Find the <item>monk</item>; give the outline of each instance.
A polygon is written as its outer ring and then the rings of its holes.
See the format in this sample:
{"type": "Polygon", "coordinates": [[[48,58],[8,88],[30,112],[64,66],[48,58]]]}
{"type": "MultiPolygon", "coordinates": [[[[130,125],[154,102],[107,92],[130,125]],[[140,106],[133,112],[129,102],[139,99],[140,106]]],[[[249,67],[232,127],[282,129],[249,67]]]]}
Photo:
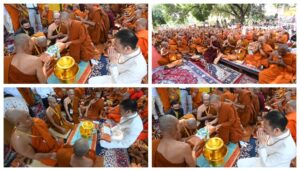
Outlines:
{"type": "Polygon", "coordinates": [[[101,93],[100,92],[96,92],[96,97],[92,100],[90,102],[88,106],[86,111],[85,116],[86,117],[92,120],[100,120],[98,119],[103,118],[104,110],[104,101],[101,97],[101,93]]]}
{"type": "Polygon", "coordinates": [[[18,5],[14,4],[4,4],[4,6],[9,14],[12,21],[14,31],[16,32],[20,27],[20,12],[18,8],[18,5]]]}
{"type": "Polygon", "coordinates": [[[53,21],[53,16],[54,14],[52,10],[50,10],[48,5],[44,5],[44,9],[42,13],[41,14],[42,21],[43,27],[48,27],[53,21]]]}
{"type": "Polygon", "coordinates": [[[221,55],[220,51],[221,49],[221,45],[220,43],[215,36],[211,36],[210,41],[210,45],[206,51],[205,50],[203,57],[204,55],[205,60],[209,63],[213,63],[215,59],[218,59],[221,55]]]}
{"type": "Polygon", "coordinates": [[[67,44],[66,42],[66,47],[69,47],[69,55],[73,57],[78,64],[81,60],[85,61],[88,61],[94,57],[95,53],[95,48],[92,43],[91,39],[86,28],[83,23],[79,21],[73,20],[70,19],[70,15],[66,12],[62,12],[64,13],[61,13],[61,22],[67,26],[68,30],[69,30],[68,35],[66,38],[59,40],[63,42],[68,40],[67,44]]]}
{"type": "Polygon", "coordinates": [[[200,88],[191,88],[192,102],[194,103],[192,104],[193,108],[196,108],[201,105],[202,101],[203,101],[202,96],[202,92],[198,89],[200,88]]]}
{"type": "Polygon", "coordinates": [[[71,122],[74,122],[74,124],[78,124],[79,122],[79,111],[80,113],[79,106],[79,101],[80,101],[78,97],[74,95],[76,94],[75,93],[73,89],[69,89],[71,90],[68,90],[68,97],[64,99],[64,106],[66,113],[67,118],[66,119],[71,122]]]}
{"type": "Polygon", "coordinates": [[[179,123],[179,129],[180,135],[178,136],[182,139],[185,139],[191,137],[191,136],[196,134],[197,128],[197,122],[195,118],[192,114],[186,114],[184,117],[180,118],[179,123]]]}
{"type": "Polygon", "coordinates": [[[143,18],[141,18],[137,20],[136,23],[135,31],[138,38],[138,46],[139,46],[146,61],[147,63],[148,61],[148,40],[147,19],[143,18]]]}
{"type": "Polygon", "coordinates": [[[205,126],[205,122],[207,121],[211,121],[216,118],[217,114],[216,110],[211,106],[209,101],[210,97],[210,95],[206,93],[202,94],[203,104],[198,107],[197,110],[197,119],[200,123],[200,127],[201,127],[205,126]]]}
{"type": "Polygon", "coordinates": [[[238,115],[233,105],[222,102],[221,101],[220,97],[214,94],[210,96],[210,104],[216,109],[218,114],[216,119],[208,123],[208,125],[212,125],[217,124],[216,127],[217,133],[218,131],[218,136],[223,140],[226,145],[230,142],[234,143],[238,143],[243,137],[243,133],[240,120],[238,115]]]}
{"type": "Polygon", "coordinates": [[[92,4],[85,4],[86,7],[89,12],[88,14],[88,18],[86,19],[80,18],[82,17],[77,17],[81,22],[88,25],[88,29],[87,29],[91,38],[91,39],[95,46],[96,45],[100,43],[100,40],[101,34],[104,34],[103,25],[103,23],[100,12],[100,9],[96,7],[92,4]]]}
{"type": "Polygon", "coordinates": [[[5,69],[4,71],[5,75],[5,82],[8,83],[47,83],[46,67],[38,57],[31,55],[33,47],[33,42],[28,35],[24,34],[19,34],[15,36],[15,42],[16,54],[13,56],[5,57],[4,62],[5,60],[5,65],[4,63],[5,69]]]}
{"type": "Polygon", "coordinates": [[[76,141],[73,148],[74,152],[74,153],[71,157],[70,162],[70,166],[73,167],[92,167],[94,165],[94,161],[86,156],[89,151],[89,145],[87,140],[85,139],[80,139],[76,141]]]}
{"type": "Polygon", "coordinates": [[[296,139],[297,132],[296,125],[297,124],[296,121],[297,116],[296,115],[296,100],[290,100],[290,102],[289,100],[285,106],[285,107],[284,111],[285,110],[287,121],[288,119],[287,128],[289,129],[292,136],[295,142],[297,142],[296,139]]]}
{"type": "Polygon", "coordinates": [[[272,83],[276,84],[285,83],[290,83],[294,81],[295,80],[296,70],[296,55],[292,53],[289,52],[288,47],[287,45],[281,44],[283,45],[279,45],[277,52],[275,52],[270,56],[269,61],[270,65],[269,68],[268,68],[264,70],[259,73],[259,83],[263,84],[266,83],[272,83]]]}
{"type": "Polygon", "coordinates": [[[107,117],[107,119],[110,119],[117,123],[119,123],[121,119],[121,117],[119,105],[113,107],[109,107],[107,117]]]}
{"type": "Polygon", "coordinates": [[[5,112],[5,118],[17,127],[15,129],[11,137],[11,144],[15,151],[23,156],[31,159],[38,160],[45,164],[49,166],[56,166],[56,152],[61,146],[61,144],[57,142],[55,138],[49,133],[48,128],[46,124],[43,120],[36,118],[30,118],[29,113],[23,110],[16,109],[12,109],[5,112]]]}
{"type": "Polygon", "coordinates": [[[48,33],[47,38],[50,39],[51,43],[49,44],[51,45],[55,44],[57,40],[62,39],[67,36],[67,30],[66,26],[64,26],[61,22],[60,13],[54,13],[54,21],[53,23],[49,25],[48,29],[48,33]]]}
{"type": "Polygon", "coordinates": [[[49,121],[49,126],[57,132],[61,134],[66,134],[69,130],[73,128],[73,125],[65,119],[61,112],[61,108],[59,104],[57,102],[55,98],[51,96],[49,96],[48,99],[49,106],[46,111],[46,115],[49,121]]]}
{"type": "Polygon", "coordinates": [[[240,120],[240,121],[244,127],[257,123],[256,122],[257,116],[256,118],[254,107],[252,101],[252,95],[250,91],[245,89],[240,88],[236,88],[238,89],[235,89],[237,94],[238,94],[237,101],[238,105],[236,105],[238,109],[237,110],[240,120]]]}
{"type": "Polygon", "coordinates": [[[32,106],[36,103],[35,102],[34,94],[31,88],[18,88],[18,90],[27,104],[27,105],[32,106]]]}
{"type": "Polygon", "coordinates": [[[226,99],[231,101],[234,102],[236,98],[233,91],[233,88],[225,88],[224,92],[221,96],[221,100],[222,98],[225,102],[226,99]]]}
{"type": "Polygon", "coordinates": [[[162,137],[162,139],[158,140],[153,140],[152,143],[152,166],[155,167],[195,167],[196,165],[196,158],[195,154],[197,150],[198,146],[195,146],[192,150],[189,144],[183,142],[177,141],[178,131],[178,119],[173,116],[169,115],[165,115],[159,118],[159,126],[161,131],[162,137]]]}

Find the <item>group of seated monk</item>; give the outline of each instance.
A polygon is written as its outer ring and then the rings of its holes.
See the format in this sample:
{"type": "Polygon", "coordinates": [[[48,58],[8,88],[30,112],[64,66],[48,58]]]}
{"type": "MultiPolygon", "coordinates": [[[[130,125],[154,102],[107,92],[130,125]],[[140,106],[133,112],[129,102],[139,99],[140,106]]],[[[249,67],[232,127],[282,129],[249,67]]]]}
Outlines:
{"type": "Polygon", "coordinates": [[[242,61],[242,64],[260,70],[259,77],[259,83],[291,83],[295,82],[296,76],[296,54],[289,50],[296,47],[292,40],[289,38],[293,35],[289,35],[288,31],[280,28],[276,29],[258,28],[255,27],[251,28],[247,27],[229,28],[206,27],[190,26],[180,28],[162,28],[153,33],[153,45],[157,48],[161,55],[161,57],[158,61],[158,65],[164,65],[171,67],[181,65],[183,57],[187,55],[191,57],[200,55],[203,56],[207,63],[212,63],[217,64],[221,58],[232,61],[242,61]]]}
{"type": "MultiPolygon", "coordinates": [[[[44,109],[44,119],[38,119],[36,114],[32,114],[31,105],[28,104],[30,98],[9,97],[5,98],[5,123],[9,123],[16,127],[11,130],[6,131],[11,133],[5,139],[10,139],[9,144],[16,153],[21,156],[42,163],[42,165],[65,167],[82,167],[103,166],[103,157],[95,155],[95,149],[91,149],[87,139],[77,139],[73,144],[68,143],[64,144],[76,127],[75,126],[84,120],[97,121],[105,120],[106,125],[112,128],[112,137],[110,138],[103,133],[100,133],[100,146],[107,149],[114,148],[127,148],[136,141],[147,142],[148,136],[148,110],[147,93],[146,89],[134,88],[115,89],[111,88],[104,89],[100,88],[91,89],[79,88],[54,88],[55,93],[51,93],[48,98],[49,107],[44,109]],[[139,125],[141,130],[131,130],[136,132],[136,137],[129,139],[134,133],[129,131],[130,127],[124,124],[130,124],[134,118],[136,120],[133,126],[139,125]],[[122,135],[120,140],[120,128],[126,135],[122,135]],[[124,131],[119,124],[126,128],[124,131]],[[130,105],[135,105],[132,110],[130,105]],[[130,112],[136,112],[131,115],[130,112]]],[[[34,95],[21,93],[22,96],[34,97],[34,95]]],[[[142,164],[132,162],[132,165],[142,164]]]]}
{"type": "MultiPolygon", "coordinates": [[[[197,159],[201,153],[201,150],[204,146],[207,139],[213,137],[220,137],[227,146],[229,143],[238,144],[242,141],[249,142],[251,138],[257,138],[257,130],[263,126],[262,118],[269,112],[276,110],[287,118],[287,127],[292,137],[296,143],[296,93],[295,89],[281,88],[260,88],[216,88],[202,91],[200,87],[198,91],[193,90],[199,88],[192,88],[189,90],[193,100],[192,104],[185,104],[194,106],[192,113],[183,113],[183,106],[179,105],[180,97],[176,91],[165,88],[156,88],[162,102],[164,113],[160,115],[158,128],[161,134],[154,135],[152,150],[152,159],[154,167],[182,167],[186,166],[195,167],[197,159]],[[204,137],[197,136],[197,131],[203,129],[207,130],[208,136],[204,137]],[[198,105],[193,104],[199,101],[198,105]]],[[[292,158],[289,162],[293,163],[292,158]]],[[[156,130],[153,134],[157,134],[156,130]]]]}
{"type": "MultiPolygon", "coordinates": [[[[5,83],[47,83],[47,79],[53,71],[56,60],[62,56],[71,56],[77,64],[82,61],[99,60],[99,54],[107,55],[108,46],[115,49],[115,53],[124,55],[125,51],[116,46],[114,42],[114,34],[121,28],[135,35],[137,40],[134,44],[141,52],[146,61],[148,57],[148,49],[147,12],[147,5],[141,4],[117,5],[119,4],[107,4],[102,6],[93,4],[66,4],[64,9],[60,11],[56,11],[50,10],[48,5],[45,5],[45,9],[41,15],[43,23],[47,26],[46,32],[35,32],[28,19],[24,18],[20,23],[20,18],[12,17],[13,23],[19,22],[18,28],[15,32],[14,41],[14,51],[5,55],[5,70],[5,83]]],[[[13,16],[13,10],[8,13],[13,16]]],[[[124,71],[119,69],[119,75],[124,71]]],[[[6,8],[10,9],[9,4],[6,8]]],[[[146,66],[142,66],[144,67],[146,72],[146,66]]]]}

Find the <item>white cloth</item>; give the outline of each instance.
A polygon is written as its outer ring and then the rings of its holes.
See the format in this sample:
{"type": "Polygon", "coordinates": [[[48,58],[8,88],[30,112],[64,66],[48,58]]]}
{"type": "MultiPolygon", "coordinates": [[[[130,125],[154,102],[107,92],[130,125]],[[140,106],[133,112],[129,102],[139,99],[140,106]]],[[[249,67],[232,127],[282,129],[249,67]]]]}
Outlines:
{"type": "Polygon", "coordinates": [[[277,137],[271,137],[268,142],[269,145],[268,145],[264,147],[259,147],[258,151],[259,157],[247,158],[238,160],[237,165],[239,167],[290,167],[291,162],[296,156],[297,151],[295,143],[291,135],[289,130],[286,131],[286,132],[281,135],[277,137]]]}
{"type": "Polygon", "coordinates": [[[53,88],[43,87],[35,87],[37,88],[32,88],[33,90],[34,91],[42,97],[40,98],[46,98],[53,93],[54,93],[54,92],[53,88]]]}
{"type": "Polygon", "coordinates": [[[11,18],[8,12],[4,6],[4,25],[8,32],[10,33],[14,33],[14,30],[11,18]]]}
{"type": "Polygon", "coordinates": [[[89,84],[141,84],[143,78],[147,73],[147,65],[145,60],[142,54],[140,49],[138,48],[137,50],[130,54],[125,56],[120,56],[118,64],[112,64],[109,66],[110,76],[101,76],[93,77],[89,80],[89,84]],[[102,78],[105,77],[105,79],[102,78]]]}
{"type": "Polygon", "coordinates": [[[20,93],[18,89],[15,87],[5,87],[4,90],[5,93],[7,94],[14,95],[12,96],[17,97],[23,99],[23,97],[20,93]]]}
{"type": "Polygon", "coordinates": [[[128,117],[121,117],[120,123],[115,126],[111,128],[112,133],[111,136],[111,142],[103,141],[105,140],[100,140],[100,145],[105,148],[111,149],[112,148],[129,148],[136,140],[142,131],[143,129],[143,125],[142,121],[140,117],[137,113],[134,114],[128,117]]]}
{"type": "Polygon", "coordinates": [[[16,97],[8,97],[4,99],[4,115],[8,110],[15,109],[22,110],[28,112],[29,112],[29,110],[26,103],[23,99],[16,97]]]}

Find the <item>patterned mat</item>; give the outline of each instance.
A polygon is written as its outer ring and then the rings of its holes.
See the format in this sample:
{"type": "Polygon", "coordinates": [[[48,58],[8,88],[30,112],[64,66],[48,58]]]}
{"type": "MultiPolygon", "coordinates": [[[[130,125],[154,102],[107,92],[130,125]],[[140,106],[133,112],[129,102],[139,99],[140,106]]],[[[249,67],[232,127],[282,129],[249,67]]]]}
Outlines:
{"type": "Polygon", "coordinates": [[[235,83],[242,84],[254,83],[258,83],[258,80],[249,76],[245,74],[242,74],[242,75],[238,80],[237,79],[235,83]]]}
{"type": "Polygon", "coordinates": [[[130,165],[129,155],[128,154],[127,149],[109,149],[105,151],[104,162],[104,167],[129,167],[130,165]]]}
{"type": "MultiPolygon", "coordinates": [[[[250,138],[250,139],[249,143],[246,143],[246,146],[242,146],[240,149],[240,154],[239,159],[245,158],[256,157],[258,156],[257,149],[258,151],[258,146],[256,145],[256,141],[258,141],[254,138],[250,138]]],[[[237,167],[237,160],[236,163],[235,162],[234,167],[237,167]]]]}
{"type": "Polygon", "coordinates": [[[89,78],[97,76],[108,75],[109,70],[108,59],[107,57],[102,56],[101,56],[99,61],[98,59],[98,64],[93,66],[91,76],[90,74],[89,78]]]}
{"type": "Polygon", "coordinates": [[[154,69],[153,70],[152,79],[154,84],[200,84],[198,83],[207,84],[216,84],[221,83],[221,82],[212,77],[202,69],[196,65],[189,61],[184,60],[184,64],[181,66],[169,69],[164,69],[163,65],[154,69]]]}

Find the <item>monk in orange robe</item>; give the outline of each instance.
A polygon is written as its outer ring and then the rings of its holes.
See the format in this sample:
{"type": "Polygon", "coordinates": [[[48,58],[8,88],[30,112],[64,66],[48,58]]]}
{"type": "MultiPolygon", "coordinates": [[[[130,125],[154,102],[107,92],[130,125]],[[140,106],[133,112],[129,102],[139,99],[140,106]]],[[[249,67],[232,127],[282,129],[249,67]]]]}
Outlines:
{"type": "MultiPolygon", "coordinates": [[[[66,44],[67,47],[69,47],[69,55],[73,57],[78,64],[81,60],[86,61],[87,61],[93,58],[95,54],[95,48],[93,44],[86,28],[83,23],[79,22],[81,21],[72,20],[69,18],[69,14],[65,12],[64,11],[61,15],[61,21],[67,26],[69,31],[68,33],[68,41],[66,44]]],[[[66,41],[67,39],[62,39],[62,41],[66,41]]]]}
{"type": "Polygon", "coordinates": [[[243,137],[243,133],[239,116],[238,115],[236,110],[232,104],[221,102],[220,97],[214,94],[210,96],[210,103],[218,112],[217,118],[209,123],[210,124],[217,124],[216,127],[217,133],[218,131],[218,136],[223,140],[226,145],[230,142],[234,143],[238,143],[243,137]]]}
{"type": "Polygon", "coordinates": [[[260,104],[258,96],[257,96],[253,90],[251,92],[251,97],[254,110],[254,116],[252,116],[256,118],[259,114],[260,112],[260,104]]]}
{"type": "Polygon", "coordinates": [[[289,129],[292,136],[295,142],[296,142],[296,134],[297,136],[296,129],[297,131],[296,126],[297,125],[296,120],[297,116],[296,115],[296,100],[291,100],[289,101],[288,101],[285,107],[286,117],[288,121],[288,123],[286,127],[289,129]]]}
{"type": "Polygon", "coordinates": [[[79,106],[80,100],[75,94],[74,90],[73,89],[69,89],[71,90],[68,90],[68,97],[64,99],[64,107],[67,115],[67,119],[68,121],[72,121],[76,124],[80,123],[79,122],[79,106]]]}
{"type": "Polygon", "coordinates": [[[114,107],[110,107],[108,111],[107,119],[110,119],[117,123],[119,123],[121,118],[120,109],[119,110],[119,105],[118,105],[114,107]]]}
{"type": "Polygon", "coordinates": [[[280,45],[278,49],[278,53],[275,53],[271,55],[269,59],[270,67],[264,70],[259,73],[259,83],[263,84],[264,83],[272,83],[276,84],[285,83],[290,83],[294,81],[295,80],[296,72],[296,55],[292,53],[288,52],[288,48],[287,45],[280,45]]]}
{"type": "Polygon", "coordinates": [[[198,89],[200,88],[191,88],[192,99],[193,103],[192,106],[193,104],[193,108],[197,108],[201,105],[202,101],[202,92],[198,89]]]}
{"type": "Polygon", "coordinates": [[[231,89],[225,89],[224,93],[221,95],[221,100],[222,98],[225,102],[227,98],[229,100],[231,100],[229,101],[235,102],[236,97],[235,96],[233,92],[231,91],[229,90],[231,89]]]}
{"type": "Polygon", "coordinates": [[[281,32],[280,34],[277,42],[279,43],[286,44],[287,44],[287,43],[289,39],[289,33],[285,31],[281,32]]]}
{"type": "Polygon", "coordinates": [[[48,5],[44,5],[44,9],[42,13],[41,14],[42,21],[43,27],[48,27],[54,20],[53,18],[54,14],[52,10],[50,10],[48,5]]]}
{"type": "Polygon", "coordinates": [[[147,24],[147,20],[143,18],[136,20],[136,26],[135,28],[136,34],[138,38],[138,46],[139,46],[146,61],[148,62],[148,35],[147,24]]]}
{"type": "Polygon", "coordinates": [[[13,4],[4,4],[4,6],[9,14],[12,21],[14,31],[16,32],[20,27],[20,17],[19,19],[20,12],[18,8],[16,7],[19,5],[13,4]]]}
{"type": "Polygon", "coordinates": [[[29,106],[31,106],[35,104],[34,94],[33,93],[31,89],[32,88],[18,88],[18,90],[22,96],[23,98],[29,106]]]}
{"type": "Polygon", "coordinates": [[[93,120],[99,120],[102,116],[103,118],[104,108],[104,101],[105,100],[101,99],[100,94],[97,93],[96,96],[91,102],[87,109],[87,112],[85,116],[90,119],[93,120]]]}
{"type": "Polygon", "coordinates": [[[241,89],[237,88],[236,90],[237,94],[238,92],[237,103],[241,105],[241,106],[238,107],[237,111],[241,122],[244,127],[248,126],[248,125],[256,123],[256,119],[257,119],[255,114],[254,107],[252,101],[252,96],[250,91],[249,90],[241,89]]]}
{"type": "Polygon", "coordinates": [[[171,106],[169,97],[170,95],[169,96],[169,92],[168,88],[156,88],[157,91],[162,102],[163,106],[164,112],[167,112],[170,108],[171,106]]]}

